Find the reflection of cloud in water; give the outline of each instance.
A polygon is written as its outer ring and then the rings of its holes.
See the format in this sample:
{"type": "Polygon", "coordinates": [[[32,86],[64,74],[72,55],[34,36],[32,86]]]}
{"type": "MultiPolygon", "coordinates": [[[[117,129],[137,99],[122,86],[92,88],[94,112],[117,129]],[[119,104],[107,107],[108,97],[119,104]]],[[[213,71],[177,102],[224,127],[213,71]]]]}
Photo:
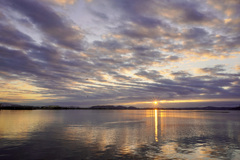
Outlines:
{"type": "Polygon", "coordinates": [[[108,122],[104,123],[107,125],[112,124],[131,124],[138,123],[142,123],[145,121],[117,121],[115,122],[108,122]]]}
{"type": "Polygon", "coordinates": [[[53,117],[49,116],[47,112],[41,111],[20,111],[22,110],[16,111],[9,111],[5,110],[7,111],[0,111],[0,138],[15,139],[17,139],[22,140],[30,138],[29,137],[31,133],[40,131],[49,123],[53,120],[53,117]]]}
{"type": "Polygon", "coordinates": [[[79,159],[80,156],[83,159],[196,159],[196,157],[200,159],[235,159],[240,156],[239,152],[240,148],[239,138],[240,132],[240,120],[239,115],[234,112],[224,113],[181,111],[141,110],[143,111],[101,111],[85,110],[77,111],[0,111],[0,134],[1,138],[0,149],[0,156],[6,154],[10,155],[5,159],[18,159],[27,155],[30,156],[26,159],[65,159],[79,159]],[[15,145],[17,140],[27,142],[25,143],[19,143],[18,147],[13,148],[10,152],[7,144],[15,145]]]}
{"type": "Polygon", "coordinates": [[[133,125],[140,125],[144,122],[140,121],[121,121],[119,122],[110,122],[104,123],[100,126],[87,126],[89,125],[83,126],[84,125],[78,126],[70,126],[66,128],[65,132],[65,136],[70,140],[77,140],[82,143],[83,143],[88,146],[92,146],[90,145],[95,144],[97,145],[99,150],[104,151],[110,146],[117,145],[117,146],[121,146],[121,152],[125,152],[123,153],[129,152],[137,148],[135,147],[143,143],[147,143],[148,142],[143,140],[145,139],[140,140],[142,136],[140,134],[139,130],[133,125]]]}
{"type": "MultiPolygon", "coordinates": [[[[66,127],[64,135],[67,139],[75,141],[91,150],[91,146],[95,146],[95,152],[99,153],[99,159],[102,155],[111,154],[109,156],[113,157],[118,155],[122,158],[134,157],[136,159],[143,159],[148,157],[167,159],[181,158],[184,159],[192,159],[196,157],[204,159],[205,158],[217,159],[219,157],[225,158],[230,156],[235,157],[239,156],[239,130],[234,129],[239,126],[239,122],[233,123],[226,123],[225,119],[221,119],[222,115],[215,115],[220,117],[216,117],[219,121],[213,121],[208,114],[199,112],[189,112],[152,110],[154,111],[142,111],[146,114],[138,114],[133,120],[104,122],[100,124],[74,125],[66,127]],[[109,151],[113,152],[110,154],[109,151]]],[[[130,114],[127,118],[126,119],[132,116],[130,114]]]]}

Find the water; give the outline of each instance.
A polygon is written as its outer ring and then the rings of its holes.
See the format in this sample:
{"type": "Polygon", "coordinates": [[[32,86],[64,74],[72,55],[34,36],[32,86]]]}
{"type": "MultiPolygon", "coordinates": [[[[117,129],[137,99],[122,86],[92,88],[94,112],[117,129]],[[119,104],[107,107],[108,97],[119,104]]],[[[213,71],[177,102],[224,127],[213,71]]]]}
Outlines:
{"type": "Polygon", "coordinates": [[[67,159],[71,160],[86,159],[212,159],[231,159],[235,160],[240,159],[240,112],[236,111],[172,111],[150,110],[53,110],[12,111],[4,110],[0,110],[0,160],[18,160],[22,159],[27,160],[44,160],[48,159],[55,160],[67,159]]]}

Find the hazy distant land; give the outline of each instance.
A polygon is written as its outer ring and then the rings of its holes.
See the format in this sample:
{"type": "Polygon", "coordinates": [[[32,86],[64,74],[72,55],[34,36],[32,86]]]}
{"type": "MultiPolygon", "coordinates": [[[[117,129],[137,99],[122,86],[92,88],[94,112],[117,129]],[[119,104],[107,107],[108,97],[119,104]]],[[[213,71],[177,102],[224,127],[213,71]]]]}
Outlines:
{"type": "Polygon", "coordinates": [[[53,105],[45,106],[31,106],[23,105],[8,103],[0,103],[0,110],[69,110],[73,109],[82,110],[151,110],[155,109],[164,110],[240,110],[240,105],[235,107],[217,107],[211,106],[201,107],[175,108],[166,108],[156,107],[140,108],[132,106],[112,105],[99,105],[88,107],[84,107],[86,108],[81,107],[69,106],[69,107],[53,105]]]}

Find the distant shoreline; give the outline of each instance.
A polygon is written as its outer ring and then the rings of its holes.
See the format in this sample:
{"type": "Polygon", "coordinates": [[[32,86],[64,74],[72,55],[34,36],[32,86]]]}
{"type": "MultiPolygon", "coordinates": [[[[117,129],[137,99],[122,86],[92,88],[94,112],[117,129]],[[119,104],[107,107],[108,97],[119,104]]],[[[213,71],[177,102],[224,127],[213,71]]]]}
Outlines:
{"type": "Polygon", "coordinates": [[[115,106],[111,105],[101,106],[94,106],[85,108],[77,107],[71,107],[53,106],[28,106],[16,105],[4,106],[4,105],[0,103],[0,110],[153,110],[157,109],[158,110],[240,110],[240,106],[234,107],[215,107],[211,106],[203,107],[199,107],[181,108],[159,108],[155,107],[149,108],[139,108],[132,106],[115,106]]]}

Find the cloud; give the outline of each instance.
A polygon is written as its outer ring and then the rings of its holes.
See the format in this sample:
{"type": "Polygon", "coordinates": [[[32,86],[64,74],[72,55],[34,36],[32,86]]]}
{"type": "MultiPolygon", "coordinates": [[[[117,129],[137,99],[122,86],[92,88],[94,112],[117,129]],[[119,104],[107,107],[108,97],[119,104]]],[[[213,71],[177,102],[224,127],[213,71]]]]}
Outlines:
{"type": "Polygon", "coordinates": [[[107,21],[109,20],[108,14],[107,16],[105,13],[98,11],[96,11],[90,8],[91,13],[96,17],[97,17],[102,20],[106,22],[107,21]]]}
{"type": "Polygon", "coordinates": [[[73,4],[77,1],[75,0],[51,0],[57,3],[62,5],[65,4],[73,4]]]}
{"type": "Polygon", "coordinates": [[[179,71],[175,72],[172,72],[171,75],[175,77],[187,77],[191,76],[191,74],[185,71],[179,71]]]}
{"type": "Polygon", "coordinates": [[[34,68],[38,67],[34,64],[32,62],[29,57],[28,57],[22,52],[18,50],[14,50],[3,47],[0,47],[1,57],[1,70],[7,72],[17,74],[15,75],[23,74],[26,72],[30,72],[34,71],[34,68]]]}
{"type": "Polygon", "coordinates": [[[2,36],[0,38],[0,43],[5,45],[9,45],[13,47],[23,48],[22,47],[28,48],[31,44],[33,41],[33,39],[27,35],[19,31],[15,28],[12,26],[11,26],[4,24],[0,23],[0,33],[2,36]],[[22,41],[19,41],[20,40],[22,41]]]}
{"type": "Polygon", "coordinates": [[[236,65],[235,68],[237,71],[240,71],[240,65],[236,65]]]}
{"type": "MultiPolygon", "coordinates": [[[[139,101],[150,101],[155,97],[162,100],[185,99],[230,99],[239,97],[239,65],[234,61],[231,65],[226,57],[234,56],[239,59],[239,19],[236,1],[230,1],[231,12],[223,5],[219,3],[214,4],[209,1],[166,1],[142,0],[124,1],[113,0],[93,1],[89,3],[81,2],[86,8],[79,10],[79,19],[77,14],[73,14],[73,10],[78,9],[76,5],[70,5],[76,1],[59,1],[13,0],[13,1],[0,1],[0,35],[0,77],[6,85],[18,80],[37,88],[32,94],[39,94],[35,97],[45,98],[46,103],[77,105],[116,104],[139,101]],[[213,64],[212,58],[219,58],[213,64]],[[196,72],[190,72],[196,67],[196,72]],[[86,15],[84,22],[82,15],[86,15]],[[199,61],[207,57],[204,61],[199,61]]],[[[37,99],[35,103],[43,103],[37,99]]],[[[8,91],[12,98],[14,94],[8,91]]]]}
{"type": "Polygon", "coordinates": [[[105,49],[113,51],[117,49],[121,49],[122,48],[122,44],[120,43],[116,40],[109,40],[105,41],[94,41],[94,44],[93,45],[100,48],[105,48],[105,49]]]}
{"type": "Polygon", "coordinates": [[[193,28],[189,29],[185,34],[185,37],[188,39],[200,39],[208,35],[208,34],[204,29],[200,28],[193,28]]]}
{"type": "Polygon", "coordinates": [[[142,70],[134,74],[141,77],[144,77],[150,80],[156,80],[163,77],[164,76],[160,75],[160,73],[158,71],[154,70],[146,71],[142,70]]]}
{"type": "Polygon", "coordinates": [[[59,46],[68,48],[79,51],[83,50],[83,44],[82,40],[83,38],[83,34],[74,28],[72,26],[71,22],[66,19],[65,19],[58,14],[53,11],[50,7],[43,3],[37,1],[23,0],[15,0],[13,1],[8,1],[4,3],[4,5],[13,9],[17,11],[27,18],[39,29],[43,33],[45,37],[53,43],[59,45],[59,46]]]}
{"type": "Polygon", "coordinates": [[[220,72],[226,71],[225,70],[223,67],[225,66],[221,65],[217,65],[213,67],[208,67],[199,69],[198,71],[201,73],[206,73],[211,75],[215,75],[219,73],[220,72]]]}
{"type": "Polygon", "coordinates": [[[172,5],[175,10],[178,10],[182,12],[182,16],[180,16],[181,23],[187,23],[196,24],[194,23],[201,24],[207,23],[211,21],[212,21],[217,18],[213,12],[209,12],[208,8],[204,6],[204,2],[194,1],[196,2],[184,1],[180,1],[176,2],[176,0],[172,5]]]}

